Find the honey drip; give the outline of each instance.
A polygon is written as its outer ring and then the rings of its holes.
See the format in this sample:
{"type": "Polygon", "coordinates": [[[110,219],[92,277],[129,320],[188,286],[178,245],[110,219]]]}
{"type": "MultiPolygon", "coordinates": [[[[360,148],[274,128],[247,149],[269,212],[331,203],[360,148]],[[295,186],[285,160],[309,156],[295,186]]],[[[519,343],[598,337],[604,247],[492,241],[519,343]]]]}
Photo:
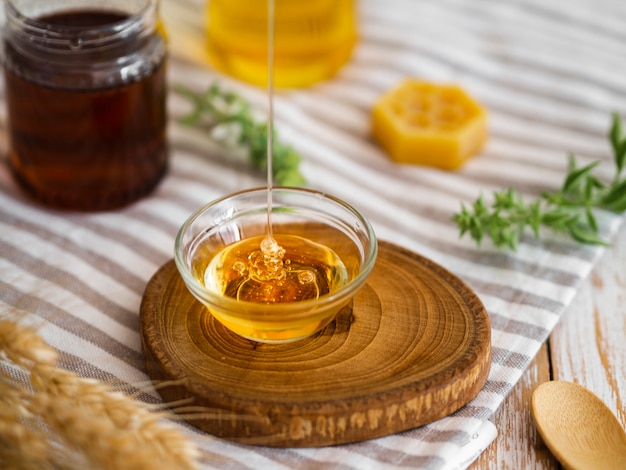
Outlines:
{"type": "MultiPolygon", "coordinates": [[[[268,0],[268,55],[267,59],[268,63],[268,104],[267,159],[267,234],[260,247],[262,255],[257,261],[262,261],[262,267],[263,275],[261,279],[268,281],[274,278],[277,279],[284,276],[283,258],[285,250],[279,246],[273,236],[272,221],[272,211],[273,203],[272,199],[273,177],[273,124],[274,118],[273,114],[274,90],[273,82],[274,58],[274,23],[275,17],[274,6],[274,0],[268,0]]],[[[257,264],[257,271],[259,271],[258,262],[257,264]]]]}
{"type": "Polygon", "coordinates": [[[267,141],[267,226],[265,236],[247,238],[228,246],[211,260],[205,272],[204,282],[207,287],[239,300],[264,304],[294,302],[315,299],[341,287],[348,281],[347,271],[341,259],[329,248],[299,236],[282,234],[274,236],[272,225],[272,192],[273,170],[272,166],[273,146],[273,58],[274,0],[268,0],[268,85],[269,111],[267,141]]]}
{"type": "Polygon", "coordinates": [[[248,256],[248,266],[241,262],[234,263],[233,268],[246,278],[239,286],[236,293],[236,299],[264,303],[278,303],[314,299],[319,297],[320,290],[318,284],[318,280],[315,272],[307,268],[298,269],[288,265],[291,260],[284,261],[286,250],[278,244],[273,235],[272,223],[273,153],[273,109],[274,81],[273,77],[274,65],[274,0],[268,0],[268,107],[269,111],[267,141],[267,234],[260,244],[260,250],[251,252],[248,256]]]}

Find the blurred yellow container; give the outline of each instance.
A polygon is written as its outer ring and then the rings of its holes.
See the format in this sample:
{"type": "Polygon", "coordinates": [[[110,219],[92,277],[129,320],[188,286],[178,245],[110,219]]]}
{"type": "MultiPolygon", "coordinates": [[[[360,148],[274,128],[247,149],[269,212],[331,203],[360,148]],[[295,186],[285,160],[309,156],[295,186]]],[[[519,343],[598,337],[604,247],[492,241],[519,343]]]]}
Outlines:
{"type": "MultiPolygon", "coordinates": [[[[274,84],[278,87],[302,87],[331,77],[350,59],[357,37],[356,0],[275,0],[274,41],[274,84]]],[[[209,0],[206,12],[209,57],[214,67],[223,72],[250,83],[260,85],[267,85],[268,41],[268,6],[265,0],[209,0]]]]}

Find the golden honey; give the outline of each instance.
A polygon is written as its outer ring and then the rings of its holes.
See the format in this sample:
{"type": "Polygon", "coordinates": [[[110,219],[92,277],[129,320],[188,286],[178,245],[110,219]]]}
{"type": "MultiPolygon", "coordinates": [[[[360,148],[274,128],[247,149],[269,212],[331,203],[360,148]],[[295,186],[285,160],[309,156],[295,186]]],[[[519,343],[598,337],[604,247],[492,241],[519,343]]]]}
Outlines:
{"type": "MultiPolygon", "coordinates": [[[[274,241],[278,253],[269,254],[263,251],[263,245],[267,240],[266,236],[250,237],[227,246],[213,255],[199,280],[209,290],[241,302],[261,304],[284,304],[318,299],[344,286],[348,281],[348,272],[343,262],[335,252],[328,247],[299,236],[277,234],[274,241]]],[[[313,319],[307,317],[305,322],[282,315],[280,309],[264,318],[256,313],[247,318],[240,313],[250,306],[243,305],[236,318],[217,305],[210,308],[211,313],[221,322],[235,333],[248,338],[260,338],[266,340],[287,340],[304,336],[326,325],[335,316],[337,309],[327,310],[319,308],[319,316],[313,319]]]]}
{"type": "Polygon", "coordinates": [[[213,258],[206,269],[203,281],[208,288],[238,300],[265,303],[281,303],[315,299],[344,285],[347,279],[346,269],[339,257],[329,248],[301,237],[290,235],[276,235],[276,239],[278,256],[274,256],[262,250],[263,244],[267,239],[261,236],[246,239],[228,246],[213,258]]]}
{"type": "MultiPolygon", "coordinates": [[[[357,29],[355,0],[275,0],[274,19],[274,82],[277,87],[294,87],[305,86],[332,77],[351,57],[357,38],[357,29]]],[[[260,0],[209,0],[206,12],[207,47],[211,62],[218,69],[249,83],[263,85],[268,84],[268,2],[260,0]]]]}

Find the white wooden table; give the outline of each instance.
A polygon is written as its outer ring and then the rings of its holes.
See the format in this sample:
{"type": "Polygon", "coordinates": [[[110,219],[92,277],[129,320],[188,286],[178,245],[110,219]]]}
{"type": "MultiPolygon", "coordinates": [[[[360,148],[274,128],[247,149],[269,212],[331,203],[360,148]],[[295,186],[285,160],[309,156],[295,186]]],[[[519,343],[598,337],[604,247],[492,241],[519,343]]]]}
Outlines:
{"type": "Polygon", "coordinates": [[[560,322],[514,389],[508,396],[494,417],[494,421],[498,429],[498,437],[469,469],[557,469],[559,465],[536,431],[530,412],[530,401],[533,390],[540,383],[551,380],[572,381],[588,387],[602,399],[616,415],[622,426],[626,427],[626,226],[622,225],[613,246],[606,252],[578,293],[576,299],[564,314],[560,322]]]}

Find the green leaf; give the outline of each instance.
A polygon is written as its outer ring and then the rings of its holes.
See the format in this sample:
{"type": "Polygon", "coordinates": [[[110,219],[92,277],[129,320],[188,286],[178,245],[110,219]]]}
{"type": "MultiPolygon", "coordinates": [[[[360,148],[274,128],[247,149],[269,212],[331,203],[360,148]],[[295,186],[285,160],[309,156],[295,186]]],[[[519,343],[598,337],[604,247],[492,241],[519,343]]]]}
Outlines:
{"type": "Polygon", "coordinates": [[[586,216],[587,222],[590,228],[593,232],[597,233],[599,229],[598,226],[596,218],[591,208],[586,208],[585,214],[586,216]]]}
{"type": "Polygon", "coordinates": [[[606,241],[599,237],[599,235],[589,227],[585,225],[575,224],[567,228],[569,232],[573,239],[581,243],[597,245],[608,246],[608,244],[606,241]]]}
{"type": "Polygon", "coordinates": [[[615,180],[619,179],[623,169],[626,167],[626,136],[624,132],[620,115],[615,111],[612,116],[613,117],[612,124],[609,134],[610,140],[614,155],[614,162],[617,170],[615,180]]]}
{"type": "Polygon", "coordinates": [[[592,185],[594,189],[599,190],[603,189],[607,186],[604,183],[594,176],[593,175],[589,175],[588,182],[592,185]]]}
{"type": "Polygon", "coordinates": [[[605,208],[614,212],[618,212],[618,213],[626,211],[626,178],[620,182],[612,186],[610,189],[601,200],[600,203],[601,207],[605,208]]]}
{"type": "Polygon", "coordinates": [[[202,112],[200,108],[197,107],[187,114],[178,119],[180,123],[186,126],[194,125],[200,121],[202,114],[202,112]]]}
{"type": "Polygon", "coordinates": [[[530,205],[529,222],[529,224],[535,236],[535,237],[539,237],[539,233],[542,219],[541,214],[541,205],[538,200],[530,205]]]}
{"type": "Polygon", "coordinates": [[[624,133],[620,116],[618,112],[612,112],[612,123],[609,134],[610,141],[612,146],[615,153],[618,153],[618,149],[622,146],[622,144],[626,139],[624,133]]]}
{"type": "Polygon", "coordinates": [[[475,202],[473,206],[474,213],[478,216],[488,214],[488,208],[482,195],[480,195],[478,199],[475,202]]]}
{"type": "Polygon", "coordinates": [[[574,169],[568,174],[562,187],[562,191],[566,193],[570,192],[576,189],[577,186],[581,185],[591,172],[601,161],[597,161],[589,164],[583,167],[574,169]]]}
{"type": "Polygon", "coordinates": [[[615,162],[617,170],[617,176],[621,175],[622,170],[626,167],[626,138],[614,152],[615,162]]]}
{"type": "Polygon", "coordinates": [[[282,186],[300,186],[305,185],[306,181],[302,175],[297,170],[289,169],[284,170],[280,170],[274,173],[274,180],[277,185],[282,186]]]}
{"type": "Polygon", "coordinates": [[[576,219],[577,217],[574,213],[574,215],[569,211],[562,208],[557,208],[545,213],[542,216],[542,223],[550,227],[557,228],[561,228],[572,222],[572,219],[576,219]]]}

